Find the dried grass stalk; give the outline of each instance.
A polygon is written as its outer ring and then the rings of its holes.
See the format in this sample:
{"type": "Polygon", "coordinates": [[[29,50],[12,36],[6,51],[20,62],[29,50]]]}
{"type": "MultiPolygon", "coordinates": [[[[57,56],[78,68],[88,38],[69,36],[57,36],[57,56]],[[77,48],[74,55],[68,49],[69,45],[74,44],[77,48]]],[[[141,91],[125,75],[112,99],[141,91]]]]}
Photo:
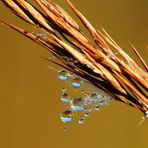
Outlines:
{"type": "Polygon", "coordinates": [[[69,0],[65,0],[69,6],[85,26],[90,33],[93,39],[94,39],[95,45],[86,37],[78,25],[73,18],[58,5],[50,0],[35,0],[36,2],[41,8],[43,12],[40,11],[28,2],[24,0],[0,0],[1,3],[11,10],[14,14],[18,16],[25,21],[38,28],[39,29],[44,30],[49,37],[48,38],[44,38],[33,33],[20,28],[8,23],[1,21],[0,22],[8,26],[18,32],[31,39],[47,49],[62,62],[57,63],[51,59],[49,61],[53,62],[84,78],[91,82],[92,84],[110,94],[114,98],[118,101],[121,101],[127,104],[136,108],[141,111],[147,116],[148,112],[148,99],[147,95],[148,85],[148,67],[136,49],[131,44],[131,48],[132,48],[143,65],[145,69],[141,69],[132,58],[119,47],[115,42],[106,32],[102,27],[103,33],[95,29],[90,23],[72,4],[69,0]],[[120,58],[112,51],[115,50],[120,56],[120,58]]]}

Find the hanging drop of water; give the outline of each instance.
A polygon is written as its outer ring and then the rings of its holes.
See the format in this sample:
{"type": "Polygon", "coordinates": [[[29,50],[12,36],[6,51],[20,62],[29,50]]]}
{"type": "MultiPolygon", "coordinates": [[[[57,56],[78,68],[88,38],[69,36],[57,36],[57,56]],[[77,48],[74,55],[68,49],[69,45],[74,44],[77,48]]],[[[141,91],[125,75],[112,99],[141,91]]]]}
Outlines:
{"type": "Polygon", "coordinates": [[[66,111],[62,112],[60,117],[62,121],[62,122],[67,123],[71,123],[73,120],[73,112],[70,110],[64,110],[66,111]]]}
{"type": "Polygon", "coordinates": [[[71,85],[75,88],[80,88],[82,84],[82,81],[80,77],[74,77],[71,81],[71,85]]]}
{"type": "Polygon", "coordinates": [[[59,71],[58,72],[58,79],[64,81],[68,80],[68,72],[65,70],[61,70],[59,71]]]}
{"type": "Polygon", "coordinates": [[[84,110],[84,103],[83,98],[76,98],[72,100],[71,103],[71,109],[76,112],[80,112],[84,110]]]}
{"type": "Polygon", "coordinates": [[[63,93],[61,99],[62,102],[65,103],[70,103],[70,97],[67,93],[63,93]]]}

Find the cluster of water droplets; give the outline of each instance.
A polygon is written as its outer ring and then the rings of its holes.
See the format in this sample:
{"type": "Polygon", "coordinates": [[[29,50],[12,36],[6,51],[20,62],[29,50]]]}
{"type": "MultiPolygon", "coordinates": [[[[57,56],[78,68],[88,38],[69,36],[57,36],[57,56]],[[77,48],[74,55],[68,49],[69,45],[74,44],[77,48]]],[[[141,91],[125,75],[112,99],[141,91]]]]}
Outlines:
{"type": "Polygon", "coordinates": [[[62,103],[66,105],[66,109],[61,113],[60,117],[62,122],[65,123],[72,123],[75,117],[79,114],[80,114],[80,117],[77,122],[81,124],[84,123],[86,119],[90,114],[91,112],[100,110],[100,107],[104,105],[108,105],[112,100],[112,98],[110,95],[95,87],[89,82],[86,80],[74,74],[70,73],[67,71],[62,69],[58,71],[58,78],[59,80],[67,82],[68,86],[70,83],[70,85],[74,90],[80,92],[78,93],[79,97],[74,98],[70,97],[69,92],[68,94],[66,87],[62,88],[61,101],[62,103]]]}

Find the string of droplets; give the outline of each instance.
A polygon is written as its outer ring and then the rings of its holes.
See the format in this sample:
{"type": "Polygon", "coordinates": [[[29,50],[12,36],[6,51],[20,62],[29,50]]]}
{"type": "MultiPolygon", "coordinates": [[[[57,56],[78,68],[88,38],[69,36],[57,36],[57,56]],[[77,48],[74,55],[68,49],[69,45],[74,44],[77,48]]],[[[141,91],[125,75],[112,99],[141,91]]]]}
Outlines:
{"type": "Polygon", "coordinates": [[[78,121],[80,124],[84,123],[86,119],[90,114],[92,111],[96,111],[100,110],[100,107],[104,105],[108,105],[112,100],[112,97],[108,94],[97,88],[92,85],[91,84],[91,83],[84,79],[74,74],[72,74],[67,71],[62,69],[63,70],[58,71],[58,79],[62,81],[70,82],[70,84],[74,89],[76,91],[80,91],[83,96],[84,97],[71,98],[69,94],[67,93],[67,89],[65,88],[62,89],[61,102],[67,105],[68,107],[61,113],[60,117],[62,122],[65,123],[72,123],[73,119],[74,121],[74,116],[78,113],[82,114],[78,121]]]}

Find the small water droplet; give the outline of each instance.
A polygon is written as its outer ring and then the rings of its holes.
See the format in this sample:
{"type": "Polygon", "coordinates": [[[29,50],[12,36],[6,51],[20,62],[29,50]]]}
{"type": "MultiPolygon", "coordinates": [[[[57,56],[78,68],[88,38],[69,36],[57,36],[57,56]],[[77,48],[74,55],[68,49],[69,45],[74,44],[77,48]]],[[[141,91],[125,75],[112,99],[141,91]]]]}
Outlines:
{"type": "Polygon", "coordinates": [[[71,81],[72,86],[75,88],[80,88],[82,84],[82,81],[80,77],[74,77],[71,81]]]}
{"type": "Polygon", "coordinates": [[[47,34],[45,33],[36,33],[36,36],[39,37],[44,38],[44,39],[48,38],[47,34]]]}
{"type": "Polygon", "coordinates": [[[78,62],[77,60],[74,60],[74,63],[75,65],[79,63],[78,62]]]}
{"type": "Polygon", "coordinates": [[[67,87],[63,87],[62,89],[62,93],[65,93],[67,89],[65,88],[67,87]]]}
{"type": "Polygon", "coordinates": [[[63,59],[65,63],[69,63],[69,57],[65,56],[62,56],[63,59]]]}
{"type": "Polygon", "coordinates": [[[95,108],[96,111],[99,111],[100,110],[100,106],[98,105],[96,105],[95,108]]]}
{"type": "Polygon", "coordinates": [[[90,99],[91,104],[96,104],[98,102],[97,93],[94,93],[90,94],[89,98],[90,96],[90,99]]]}
{"type": "Polygon", "coordinates": [[[83,124],[85,120],[85,117],[81,117],[78,122],[81,124],[83,124]]]}
{"type": "Polygon", "coordinates": [[[97,96],[97,97],[99,100],[103,98],[103,94],[101,93],[100,92],[97,96]]]}
{"type": "Polygon", "coordinates": [[[68,131],[69,127],[67,126],[65,127],[64,127],[63,131],[66,132],[68,131]]]}
{"type": "Polygon", "coordinates": [[[61,70],[59,71],[58,72],[58,79],[64,81],[68,80],[68,72],[65,70],[61,70]]]}
{"type": "Polygon", "coordinates": [[[113,53],[116,55],[118,55],[118,52],[113,53]]]}
{"type": "Polygon", "coordinates": [[[101,97],[103,98],[99,100],[99,104],[101,105],[105,105],[106,103],[106,101],[104,97],[101,97]]]}
{"type": "Polygon", "coordinates": [[[84,102],[82,98],[76,98],[72,100],[71,103],[71,109],[76,112],[80,112],[84,110],[84,103],[83,105],[84,102]]]}
{"type": "Polygon", "coordinates": [[[85,117],[88,117],[90,114],[92,110],[91,109],[87,109],[84,114],[85,117]]]}
{"type": "Polygon", "coordinates": [[[107,105],[112,101],[112,97],[110,96],[105,96],[105,104],[107,105]]]}
{"type": "Polygon", "coordinates": [[[73,120],[73,112],[70,110],[64,110],[66,111],[62,112],[60,117],[61,117],[62,122],[67,123],[71,123],[73,120]]]}
{"type": "Polygon", "coordinates": [[[51,60],[55,59],[55,56],[49,56],[48,59],[51,60]]]}
{"type": "Polygon", "coordinates": [[[146,111],[144,116],[147,121],[148,119],[148,111],[146,111]]]}
{"type": "Polygon", "coordinates": [[[64,103],[70,103],[70,97],[67,93],[63,93],[65,94],[62,94],[61,101],[64,103]]]}

